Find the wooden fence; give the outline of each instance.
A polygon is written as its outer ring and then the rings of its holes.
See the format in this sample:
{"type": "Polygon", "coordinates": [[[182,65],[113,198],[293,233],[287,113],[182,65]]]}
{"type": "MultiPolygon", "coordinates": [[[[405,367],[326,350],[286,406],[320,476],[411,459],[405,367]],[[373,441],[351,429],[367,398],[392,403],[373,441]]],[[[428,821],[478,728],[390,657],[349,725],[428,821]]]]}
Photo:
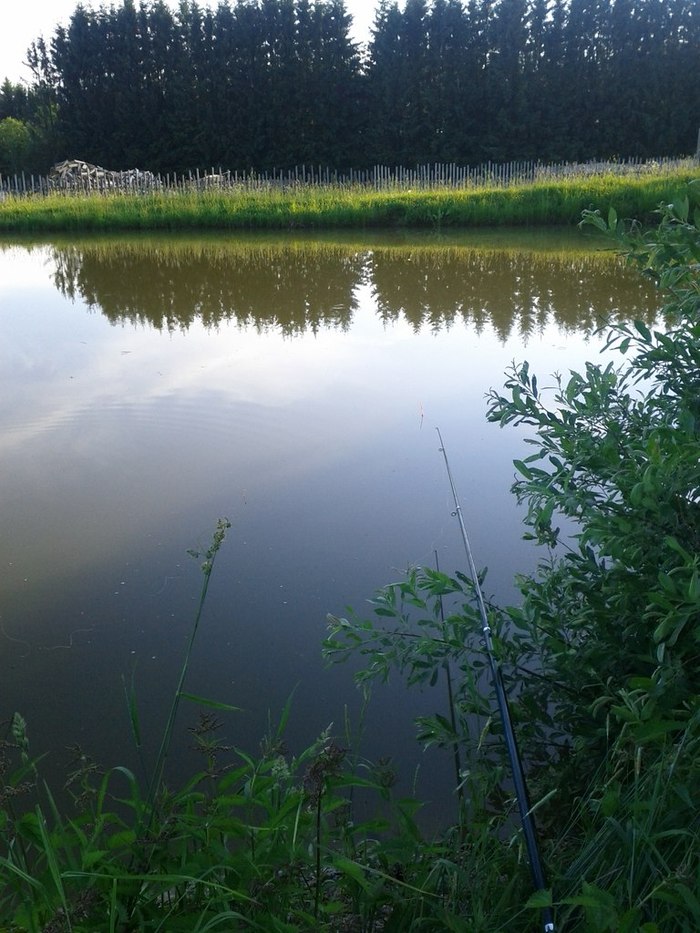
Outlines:
{"type": "Polygon", "coordinates": [[[412,168],[377,165],[369,169],[340,171],[328,167],[304,165],[285,170],[233,172],[212,168],[210,172],[190,171],[183,174],[170,173],[155,175],[131,170],[120,173],[130,178],[129,184],[122,185],[114,178],[119,172],[108,172],[105,178],[76,179],[68,185],[54,177],[29,174],[0,175],[0,196],[44,195],[60,190],[79,192],[87,191],[134,192],[221,189],[257,191],[284,190],[310,186],[333,188],[359,187],[377,191],[439,188],[460,189],[493,186],[503,187],[545,180],[598,176],[611,173],[622,175],[642,175],[665,170],[697,166],[698,159],[691,157],[652,159],[633,158],[613,161],[599,160],[547,164],[537,161],[488,162],[475,166],[459,165],[455,163],[433,163],[412,168]],[[142,178],[134,183],[134,173],[142,178]]]}

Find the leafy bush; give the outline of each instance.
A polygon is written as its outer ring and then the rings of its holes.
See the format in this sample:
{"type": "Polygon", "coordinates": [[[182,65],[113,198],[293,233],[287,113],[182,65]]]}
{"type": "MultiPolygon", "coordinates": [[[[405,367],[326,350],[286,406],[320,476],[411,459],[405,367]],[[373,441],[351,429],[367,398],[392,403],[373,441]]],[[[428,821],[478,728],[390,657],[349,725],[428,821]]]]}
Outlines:
{"type": "Polygon", "coordinates": [[[31,144],[31,133],[29,127],[22,121],[13,117],[6,117],[0,121],[0,173],[11,174],[21,172],[25,165],[31,144]]]}
{"type": "MultiPolygon", "coordinates": [[[[582,222],[609,236],[628,262],[653,279],[667,298],[655,329],[640,321],[610,325],[604,352],[617,362],[586,363],[585,372],[554,376],[554,388],[544,390],[526,362],[507,373],[506,393],[489,392],[488,419],[503,425],[527,425],[532,454],[514,463],[519,474],[513,492],[527,506],[526,535],[547,549],[534,574],[517,578],[522,598],[519,607],[489,610],[500,662],[506,675],[561,920],[571,929],[583,924],[590,930],[688,930],[700,927],[698,813],[692,797],[700,775],[699,643],[700,580],[700,184],[691,183],[685,196],[660,207],[660,224],[653,230],[587,211],[582,222]],[[557,522],[564,515],[576,531],[564,541],[557,522]]],[[[480,652],[480,627],[471,580],[423,568],[377,595],[374,620],[332,618],[326,653],[337,659],[358,651],[368,662],[358,676],[362,683],[398,667],[411,682],[435,683],[442,671],[453,670],[446,714],[421,721],[423,740],[453,748],[464,801],[462,817],[468,827],[498,813],[509,799],[498,725],[489,716],[480,652]]],[[[530,899],[532,909],[552,902],[546,891],[530,899]]],[[[509,826],[507,809],[498,822],[502,831],[509,826]]]]}

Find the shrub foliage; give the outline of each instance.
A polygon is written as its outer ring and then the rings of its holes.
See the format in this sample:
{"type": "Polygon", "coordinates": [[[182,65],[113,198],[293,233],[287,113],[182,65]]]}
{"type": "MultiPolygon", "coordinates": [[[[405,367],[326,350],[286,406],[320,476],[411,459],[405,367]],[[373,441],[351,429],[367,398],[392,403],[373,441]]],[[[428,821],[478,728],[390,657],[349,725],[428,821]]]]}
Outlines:
{"type": "MultiPolygon", "coordinates": [[[[610,214],[586,212],[582,223],[607,235],[641,274],[651,277],[666,297],[655,328],[637,321],[607,327],[603,361],[587,363],[583,372],[554,375],[553,388],[544,388],[527,363],[512,366],[504,392],[490,391],[487,416],[492,422],[527,426],[532,453],[516,462],[515,494],[527,507],[525,535],[545,549],[535,574],[519,577],[520,606],[490,609],[501,663],[506,674],[553,887],[553,898],[568,929],[622,930],[693,929],[700,923],[698,821],[692,790],[699,777],[700,724],[699,695],[700,527],[700,187],[693,182],[684,197],[660,206],[658,227],[650,231],[610,214]]],[[[504,765],[498,725],[485,699],[480,630],[470,579],[422,568],[377,595],[374,620],[334,619],[326,649],[334,658],[355,650],[368,661],[358,679],[386,678],[393,667],[405,672],[409,682],[433,682],[452,664],[451,716],[437,715],[420,723],[421,738],[452,748],[470,792],[461,816],[468,828],[481,800],[484,813],[503,812],[509,793],[494,775],[494,763],[504,765]]],[[[530,901],[532,908],[546,904],[551,894],[539,894],[530,901]]]]}

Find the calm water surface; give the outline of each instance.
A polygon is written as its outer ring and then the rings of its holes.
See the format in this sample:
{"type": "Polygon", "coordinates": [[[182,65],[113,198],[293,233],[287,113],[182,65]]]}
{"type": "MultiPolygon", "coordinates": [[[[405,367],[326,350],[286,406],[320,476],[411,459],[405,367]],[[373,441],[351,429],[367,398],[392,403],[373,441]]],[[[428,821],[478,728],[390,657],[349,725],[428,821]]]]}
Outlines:
{"type": "MultiPolygon", "coordinates": [[[[325,238],[145,237],[0,243],[0,466],[0,719],[19,709],[27,719],[34,753],[49,752],[46,769],[60,776],[76,741],[105,765],[135,762],[121,680],[134,674],[146,746],[156,744],[194,616],[201,576],[187,548],[206,547],[219,516],[234,523],[217,563],[187,689],[243,708],[225,724],[226,739],[254,751],[267,726],[295,690],[287,738],[291,751],[300,751],[328,724],[341,733],[346,707],[356,724],[359,702],[348,667],[325,669],[320,652],[326,613],[361,607],[378,586],[397,579],[409,564],[432,563],[437,550],[443,570],[464,569],[464,560],[435,428],[443,432],[478,564],[489,566],[487,589],[503,601],[513,601],[512,574],[533,568],[537,554],[520,539],[519,514],[511,495],[512,459],[523,454],[522,434],[485,422],[485,394],[513,360],[529,359],[544,386],[550,373],[577,368],[600,352],[600,340],[591,334],[606,315],[649,318],[657,300],[636,277],[580,234],[527,232],[470,236],[330,236],[325,238]]],[[[397,682],[374,692],[361,750],[369,757],[393,756],[401,766],[401,792],[408,793],[418,768],[417,790],[440,812],[450,808],[449,762],[438,752],[421,753],[414,741],[413,715],[443,708],[439,689],[408,695],[397,682]]],[[[195,724],[198,712],[190,705],[181,712],[178,746],[171,762],[174,774],[193,766],[187,727],[195,724]]]]}

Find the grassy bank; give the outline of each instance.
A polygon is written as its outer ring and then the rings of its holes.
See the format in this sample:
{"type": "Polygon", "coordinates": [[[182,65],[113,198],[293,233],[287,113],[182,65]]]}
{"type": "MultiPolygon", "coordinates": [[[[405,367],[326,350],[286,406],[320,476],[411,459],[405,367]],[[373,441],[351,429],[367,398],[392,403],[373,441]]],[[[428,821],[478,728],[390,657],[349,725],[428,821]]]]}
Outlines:
{"type": "Polygon", "coordinates": [[[609,175],[492,188],[376,191],[360,187],[350,188],[310,186],[284,191],[276,189],[252,191],[242,190],[169,192],[139,195],[109,194],[62,194],[20,198],[8,197],[0,203],[0,232],[103,231],[211,229],[293,229],[410,227],[419,228],[554,225],[575,225],[584,209],[606,212],[613,204],[620,216],[650,220],[660,201],[673,201],[693,177],[700,177],[700,167],[638,178],[609,175]]]}

